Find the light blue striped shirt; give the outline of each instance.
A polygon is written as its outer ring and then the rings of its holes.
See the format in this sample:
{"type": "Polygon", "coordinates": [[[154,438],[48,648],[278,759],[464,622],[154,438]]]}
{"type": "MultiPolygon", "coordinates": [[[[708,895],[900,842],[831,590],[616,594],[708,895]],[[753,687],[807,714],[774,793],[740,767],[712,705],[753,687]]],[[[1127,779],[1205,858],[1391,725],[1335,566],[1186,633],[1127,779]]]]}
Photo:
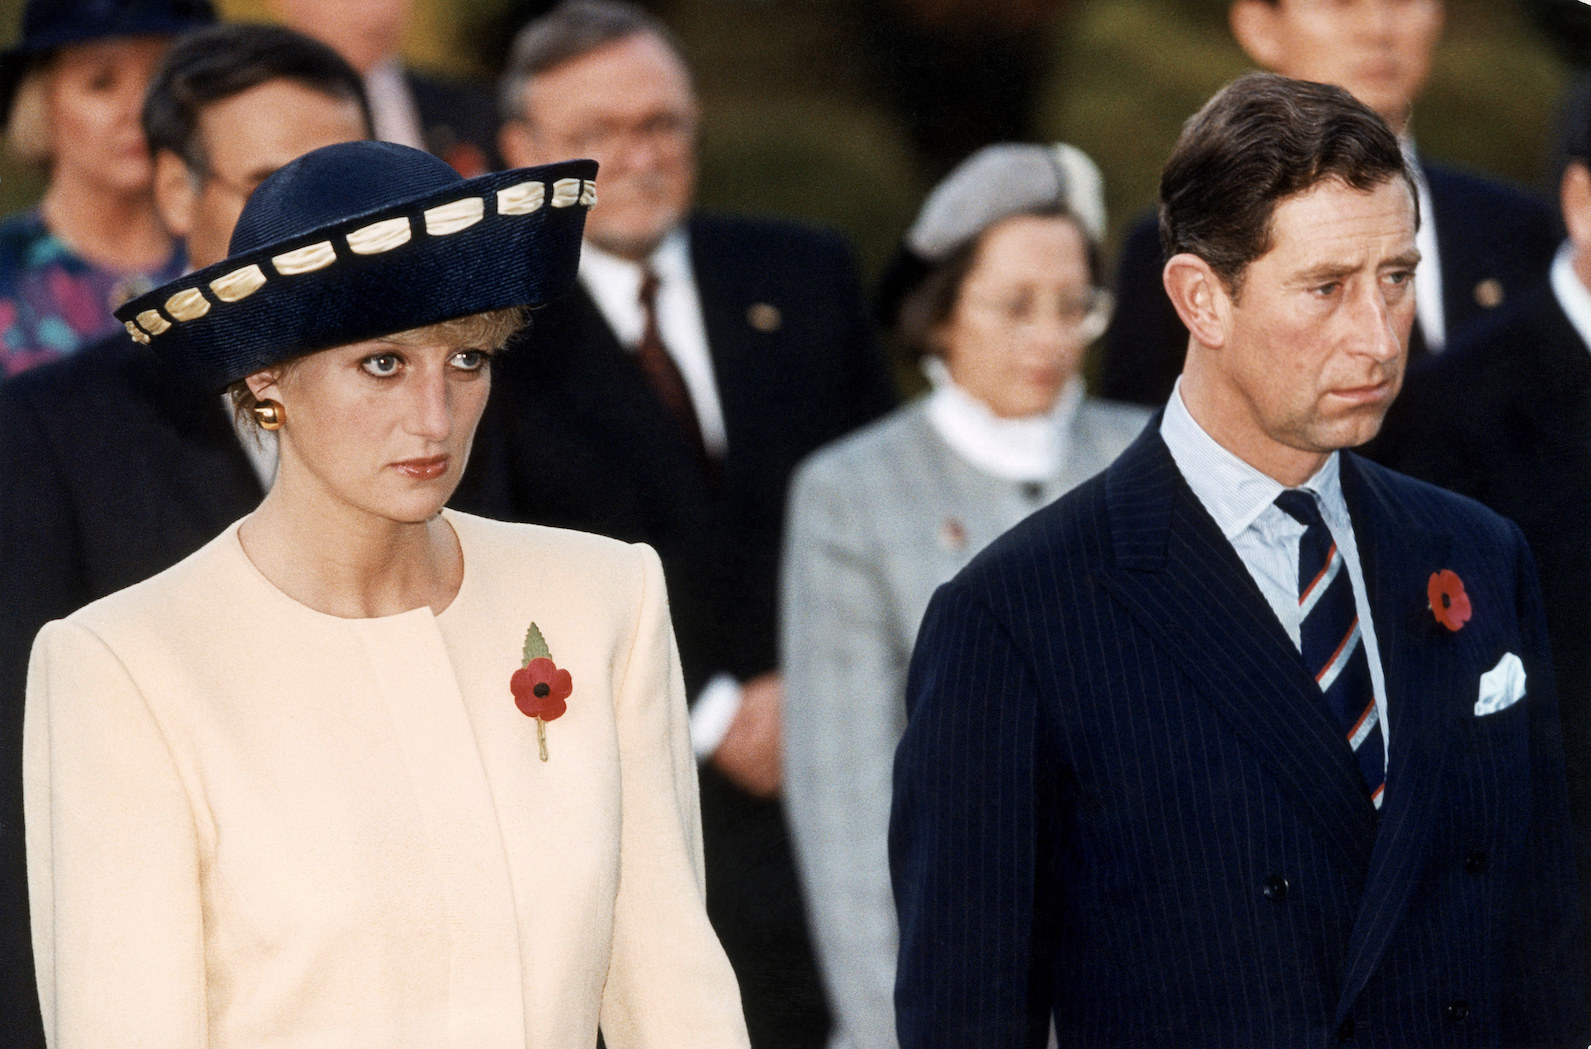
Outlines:
{"type": "MultiPolygon", "coordinates": [[[[1286,487],[1221,446],[1193,419],[1180,395],[1180,378],[1165,409],[1159,431],[1184,479],[1235,550],[1296,647],[1302,647],[1298,585],[1299,542],[1306,528],[1273,503],[1286,487]]],[[[1322,467],[1298,488],[1313,494],[1349,573],[1387,754],[1391,746],[1385,680],[1354,532],[1341,488],[1338,455],[1332,452],[1322,467]]]]}

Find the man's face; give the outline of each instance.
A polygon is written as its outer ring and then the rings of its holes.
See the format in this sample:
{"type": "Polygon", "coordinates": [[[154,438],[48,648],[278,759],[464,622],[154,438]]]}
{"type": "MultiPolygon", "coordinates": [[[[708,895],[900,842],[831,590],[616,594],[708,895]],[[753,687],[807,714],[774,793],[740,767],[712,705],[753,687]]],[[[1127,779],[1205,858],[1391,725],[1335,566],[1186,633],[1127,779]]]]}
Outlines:
{"type": "Polygon", "coordinates": [[[631,259],[645,258],[689,210],[694,192],[698,109],[687,70],[670,48],[651,34],[641,33],[619,40],[539,75],[529,85],[523,121],[511,123],[503,134],[504,155],[515,167],[586,156],[599,161],[598,204],[589,211],[584,235],[593,245],[631,259]]]}
{"type": "Polygon", "coordinates": [[[336,98],[287,79],[270,80],[202,109],[198,122],[198,145],[208,163],[204,171],[193,171],[176,156],[163,152],[157,160],[157,202],[169,229],[186,240],[190,264],[197,269],[225,259],[234,226],[249,195],[264,179],[286,163],[322,146],[368,137],[360,108],[351,100],[336,98]]]}
{"type": "Polygon", "coordinates": [[[378,63],[397,54],[402,44],[404,32],[412,12],[412,0],[274,0],[274,7],[283,21],[293,28],[325,43],[341,55],[363,75],[378,63]]]}
{"type": "Polygon", "coordinates": [[[1415,312],[1414,272],[1417,262],[1415,204],[1407,183],[1398,177],[1366,192],[1331,179],[1279,203],[1273,214],[1270,250],[1248,265],[1236,298],[1219,285],[1215,296],[1224,342],[1217,350],[1201,350],[1211,363],[1203,424],[1229,450],[1282,483],[1297,484],[1308,478],[1332,451],[1364,443],[1374,436],[1401,384],[1407,342],[1415,312]]]}
{"type": "Polygon", "coordinates": [[[1444,18],[1444,0],[1248,0],[1237,0],[1232,11],[1233,28],[1241,45],[1257,63],[1284,76],[1339,85],[1376,112],[1400,134],[1406,127],[1410,110],[1429,77],[1434,49],[1440,36],[1444,18]]]}

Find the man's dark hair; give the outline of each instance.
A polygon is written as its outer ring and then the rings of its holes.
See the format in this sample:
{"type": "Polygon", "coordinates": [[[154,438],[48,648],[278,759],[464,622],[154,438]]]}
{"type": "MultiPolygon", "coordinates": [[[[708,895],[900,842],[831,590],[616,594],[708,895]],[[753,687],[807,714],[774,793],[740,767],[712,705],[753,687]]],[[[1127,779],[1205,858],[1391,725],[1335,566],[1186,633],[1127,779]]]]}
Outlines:
{"type": "Polygon", "coordinates": [[[1234,295],[1238,294],[1247,265],[1271,249],[1272,220],[1277,204],[1326,180],[1337,180],[1357,190],[1370,191],[1396,178],[1404,179],[1419,206],[1414,180],[1395,136],[1378,115],[1340,88],[1263,73],[1250,73],[1227,85],[1187,122],[1160,179],[1159,226],[1165,259],[1185,251],[1205,260],[1234,295]]]}
{"type": "Polygon", "coordinates": [[[528,82],[534,77],[615,42],[640,34],[651,35],[665,44],[684,64],[684,55],[677,39],[661,19],[627,0],[566,0],[526,25],[516,34],[499,85],[500,117],[506,122],[524,120],[528,82]]]}
{"type": "Polygon", "coordinates": [[[326,45],[285,27],[254,23],[219,24],[184,36],[170,49],[148,87],[142,112],[142,125],[152,155],[166,149],[180,157],[195,174],[209,171],[198,129],[203,109],[272,80],[285,79],[333,98],[357,103],[367,134],[373,126],[361,76],[348,62],[326,45]]]}

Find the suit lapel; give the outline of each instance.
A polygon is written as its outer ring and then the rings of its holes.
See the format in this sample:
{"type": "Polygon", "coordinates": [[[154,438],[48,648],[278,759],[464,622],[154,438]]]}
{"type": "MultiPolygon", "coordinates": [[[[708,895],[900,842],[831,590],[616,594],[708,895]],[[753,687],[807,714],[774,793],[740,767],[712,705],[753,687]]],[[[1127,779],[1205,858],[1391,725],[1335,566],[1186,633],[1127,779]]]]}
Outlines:
{"type": "Polygon", "coordinates": [[[1368,867],[1377,822],[1351,751],[1344,745],[1313,679],[1241,560],[1182,478],[1158,432],[1158,415],[1107,475],[1107,499],[1116,554],[1115,565],[1098,570],[1098,578],[1153,635],[1178,654],[1178,663],[1195,683],[1202,698],[1216,708],[1325,838],[1359,871],[1368,867]]]}
{"type": "Polygon", "coordinates": [[[1445,566],[1451,543],[1450,537],[1430,534],[1427,524],[1402,513],[1394,496],[1354,455],[1342,455],[1342,482],[1365,575],[1387,691],[1390,734],[1387,792],[1368,876],[1351,939],[1337,1020],[1343,1020],[1370,978],[1406,909],[1421,866],[1426,862],[1430,828],[1436,823],[1441,796],[1438,789],[1448,743],[1456,734],[1442,720],[1453,712],[1442,700],[1463,684],[1449,679],[1452,670],[1443,631],[1429,610],[1426,591],[1429,574],[1445,566]]]}
{"type": "Polygon", "coordinates": [[[733,470],[738,452],[743,452],[759,403],[752,395],[760,389],[765,376],[755,374],[754,342],[759,336],[748,323],[745,312],[752,300],[743,259],[733,245],[716,243],[712,224],[693,217],[689,225],[690,256],[728,442],[726,470],[733,470]]]}

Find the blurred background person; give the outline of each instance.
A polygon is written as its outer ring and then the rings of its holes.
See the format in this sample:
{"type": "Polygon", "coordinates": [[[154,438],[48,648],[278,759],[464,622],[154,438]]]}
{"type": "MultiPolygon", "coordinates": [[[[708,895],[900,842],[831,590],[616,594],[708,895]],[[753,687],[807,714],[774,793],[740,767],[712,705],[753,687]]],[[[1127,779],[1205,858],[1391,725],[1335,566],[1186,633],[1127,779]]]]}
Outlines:
{"type": "Polygon", "coordinates": [[[739,977],[753,1044],[764,1049],[823,1045],[827,1019],[779,800],[782,687],[777,667],[776,590],[786,485],[796,463],[815,448],[889,410],[895,398],[888,370],[867,326],[855,264],[842,238],[785,222],[695,212],[699,111],[691,73],[664,23],[631,3],[571,0],[521,30],[502,84],[502,154],[516,167],[562,156],[590,156],[601,162],[600,204],[590,212],[576,292],[538,313],[526,339],[506,354],[458,506],[493,516],[579,528],[654,545],[663,559],[692,711],[692,739],[700,765],[709,912],[739,977]]]}
{"type": "Polygon", "coordinates": [[[363,75],[378,138],[428,150],[469,178],[499,166],[494,143],[497,127],[491,92],[465,82],[423,74],[405,65],[400,49],[413,14],[414,0],[270,0],[271,9],[287,24],[332,46],[363,75]]]}
{"type": "Polygon", "coordinates": [[[47,182],[39,205],[0,223],[0,379],[75,350],[118,329],[111,312],[124,301],[180,273],[184,262],[177,246],[158,218],[152,198],[152,162],[138,122],[144,89],[171,36],[214,20],[208,0],[28,0],[23,12],[21,39],[0,57],[0,109],[10,150],[46,173],[47,182]]]}
{"type": "MultiPolygon", "coordinates": [[[[21,818],[21,742],[24,681],[32,638],[45,623],[173,565],[258,504],[274,473],[275,442],[237,433],[222,399],[180,382],[149,350],[122,333],[0,384],[0,576],[0,980],[0,1045],[25,1049],[43,1047],[29,938],[21,818]]],[[[202,268],[224,259],[235,222],[250,191],[276,168],[319,146],[369,136],[360,76],[329,47],[282,27],[240,23],[213,26],[180,39],[154,74],[141,119],[155,160],[157,205],[164,227],[187,243],[191,263],[202,268]]]]}
{"type": "Polygon", "coordinates": [[[984,148],[956,168],[929,196],[903,243],[887,303],[901,344],[924,364],[935,389],[874,424],[817,452],[800,468],[791,488],[782,581],[781,652],[787,695],[785,758],[787,803],[820,961],[835,1020],[831,1049],[887,1049],[896,1045],[893,1001],[897,932],[887,853],[893,755],[905,725],[905,677],[917,628],[933,591],[1004,530],[1107,466],[1143,428],[1149,411],[1086,398],[1080,369],[1086,347],[1103,329],[1109,310],[1098,249],[1105,221],[1100,175],[1091,160],[1073,147],[1003,144],[984,148]]]}
{"type": "Polygon", "coordinates": [[[1403,398],[1398,430],[1389,434],[1384,457],[1394,468],[1473,497],[1517,523],[1531,546],[1542,587],[1567,762],[1570,812],[1576,829],[1582,912],[1591,916],[1591,615],[1587,614],[1586,595],[1591,592],[1591,112],[1581,111],[1580,122],[1563,146],[1568,160],[1560,186],[1561,211],[1568,235],[1545,276],[1433,363],[1424,383],[1403,398]]]}
{"type": "MultiPolygon", "coordinates": [[[[1445,0],[1234,0],[1228,12],[1233,35],[1251,60],[1273,73],[1342,86],[1379,114],[1399,137],[1417,177],[1422,219],[1418,237],[1423,259],[1417,272],[1418,315],[1411,337],[1406,390],[1419,383],[1425,355],[1437,352],[1546,271],[1562,232],[1547,203],[1511,186],[1418,160],[1412,135],[1413,109],[1429,77],[1446,14],[1445,0]]],[[[1165,294],[1157,223],[1151,216],[1134,227],[1124,243],[1116,286],[1118,307],[1104,347],[1099,376],[1101,395],[1152,405],[1163,405],[1181,368],[1189,337],[1165,294]]]]}

